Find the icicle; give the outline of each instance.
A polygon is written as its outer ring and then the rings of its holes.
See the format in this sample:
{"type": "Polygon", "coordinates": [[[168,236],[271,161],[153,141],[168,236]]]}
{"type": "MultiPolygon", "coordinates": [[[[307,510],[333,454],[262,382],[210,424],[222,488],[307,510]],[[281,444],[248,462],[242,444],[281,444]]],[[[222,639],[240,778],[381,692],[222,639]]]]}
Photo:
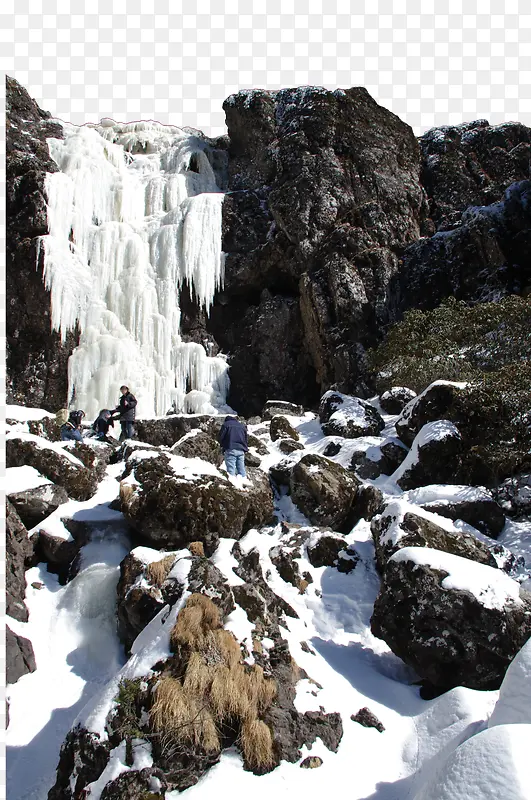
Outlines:
{"type": "Polygon", "coordinates": [[[223,196],[216,184],[205,141],[174,126],[164,126],[151,121],[122,124],[106,119],[97,126],[76,127],[64,124],[64,139],[48,139],[50,153],[61,170],[46,177],[49,234],[43,238],[43,279],[50,291],[52,327],[63,337],[78,324],[81,339],[69,362],[69,396],[92,417],[103,407],[115,407],[121,385],[126,383],[137,396],[140,416],[163,415],[172,407],[192,413],[212,413],[225,402],[229,384],[225,358],[210,358],[200,344],[181,342],[180,329],[179,289],[186,280],[199,304],[209,312],[216,290],[223,286],[223,256],[221,252],[221,207],[223,196]]]}

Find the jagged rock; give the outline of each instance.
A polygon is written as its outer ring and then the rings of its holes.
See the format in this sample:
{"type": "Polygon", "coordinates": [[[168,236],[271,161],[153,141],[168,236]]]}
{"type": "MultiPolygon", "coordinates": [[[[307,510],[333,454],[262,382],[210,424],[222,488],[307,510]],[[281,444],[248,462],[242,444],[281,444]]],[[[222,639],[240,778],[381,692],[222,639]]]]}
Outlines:
{"type": "Polygon", "coordinates": [[[384,505],[384,497],[382,491],[376,487],[369,484],[360,486],[357,493],[354,505],[354,516],[360,519],[372,520],[374,516],[382,512],[384,505]]]}
{"type": "Polygon", "coordinates": [[[332,92],[314,86],[270,92],[255,90],[234,95],[224,103],[230,142],[229,177],[230,201],[223,206],[223,251],[227,253],[225,290],[211,312],[211,330],[226,341],[231,354],[231,405],[257,413],[269,392],[310,408],[333,383],[342,391],[358,391],[363,379],[365,347],[373,343],[374,333],[387,319],[387,295],[402,246],[417,239],[428,209],[418,179],[421,153],[411,129],[374,102],[362,87],[332,92]],[[260,337],[249,334],[249,322],[260,328],[260,337]],[[260,298],[265,288],[274,291],[274,297],[260,298]]]}
{"type": "Polygon", "coordinates": [[[34,435],[40,436],[51,441],[60,441],[60,425],[55,418],[46,416],[39,420],[29,420],[27,424],[29,432],[34,435]]]}
{"type": "Polygon", "coordinates": [[[296,451],[304,450],[304,446],[299,442],[288,438],[280,440],[278,447],[281,452],[288,455],[296,451]]]}
{"type": "Polygon", "coordinates": [[[400,414],[406,405],[416,397],[416,393],[412,390],[406,387],[393,387],[386,391],[380,396],[379,401],[380,405],[384,412],[391,415],[400,414]]]}
{"type": "Polygon", "coordinates": [[[304,414],[304,410],[303,406],[285,401],[274,400],[268,400],[265,404],[261,415],[264,420],[272,420],[277,415],[282,415],[301,416],[304,414]]]}
{"type": "Polygon", "coordinates": [[[430,199],[430,215],[441,230],[460,223],[463,211],[470,206],[484,206],[500,200],[508,187],[515,182],[529,178],[529,160],[531,149],[531,129],[520,123],[511,122],[491,127],[487,120],[478,120],[457,125],[437,127],[429,130],[419,138],[422,155],[422,182],[430,199]]]}
{"type": "Polygon", "coordinates": [[[219,466],[223,460],[223,456],[218,442],[210,435],[202,431],[200,431],[192,436],[183,438],[170,448],[173,454],[188,458],[200,458],[213,464],[219,466]]]}
{"type": "MultiPolygon", "coordinates": [[[[435,500],[421,503],[422,507],[426,510],[454,520],[460,519],[476,528],[481,532],[493,538],[497,538],[505,526],[505,516],[499,505],[486,490],[464,486],[458,487],[450,500],[435,500]]],[[[414,491],[409,497],[411,502],[416,502],[414,491]]],[[[426,486],[422,491],[426,493],[430,486],[426,486]]]]}
{"type": "Polygon", "coordinates": [[[339,553],[346,548],[345,540],[338,537],[324,534],[314,543],[307,545],[307,551],[308,559],[312,565],[317,568],[325,566],[334,566],[338,559],[339,553]]]}
{"type": "Polygon", "coordinates": [[[288,487],[290,486],[291,473],[295,463],[294,461],[288,458],[284,458],[269,468],[269,474],[272,480],[277,486],[288,487]]]}
{"type": "Polygon", "coordinates": [[[279,545],[269,550],[269,557],[276,568],[281,578],[292,585],[296,588],[300,588],[302,579],[300,572],[299,566],[294,559],[300,554],[282,545],[279,545]]]}
{"type": "Polygon", "coordinates": [[[423,426],[413,441],[410,452],[395,474],[396,483],[404,490],[412,489],[434,483],[453,483],[458,479],[461,462],[461,456],[464,450],[463,439],[460,432],[453,423],[447,420],[437,420],[423,426]]]}
{"type": "Polygon", "coordinates": [[[308,756],[301,762],[300,766],[301,768],[310,769],[318,768],[323,764],[323,760],[318,756],[308,756]]]}
{"type": "Polygon", "coordinates": [[[143,459],[131,465],[136,482],[121,481],[120,492],[122,513],[144,542],[157,548],[174,549],[186,546],[190,541],[202,541],[207,555],[211,555],[215,549],[220,537],[240,538],[251,527],[266,524],[271,521],[273,514],[272,492],[267,477],[261,471],[250,469],[247,473],[252,485],[245,489],[239,489],[219,473],[214,473],[212,465],[206,465],[203,474],[189,473],[187,479],[180,467],[174,470],[169,456],[159,453],[155,457],[143,459]]]}
{"type": "Polygon", "coordinates": [[[531,473],[523,473],[507,479],[496,489],[496,494],[497,500],[503,510],[509,515],[518,518],[522,516],[524,517],[531,514],[531,473]]]}
{"type": "Polygon", "coordinates": [[[385,469],[383,472],[390,475],[399,467],[407,456],[408,450],[398,439],[390,438],[392,439],[386,439],[380,447],[381,452],[385,458],[385,469]]]}
{"type": "Polygon", "coordinates": [[[352,397],[333,391],[328,391],[322,396],[319,408],[319,418],[324,435],[336,435],[348,438],[354,438],[365,436],[378,435],[386,425],[380,415],[372,405],[366,401],[356,397],[352,397]]]}
{"type": "Polygon", "coordinates": [[[446,381],[435,381],[423,392],[417,397],[406,405],[395,425],[398,437],[406,446],[411,447],[416,436],[424,425],[433,421],[448,418],[448,413],[456,394],[464,389],[464,384],[453,383],[446,381]]]}
{"type": "Polygon", "coordinates": [[[286,417],[280,415],[276,415],[271,419],[270,428],[271,441],[276,441],[279,439],[290,439],[296,441],[300,440],[298,432],[294,429],[286,418],[286,417]]]}
{"type": "Polygon", "coordinates": [[[269,451],[267,447],[262,440],[258,438],[258,436],[248,433],[248,444],[249,448],[255,449],[259,456],[263,456],[268,455],[269,451]]]}
{"type": "Polygon", "coordinates": [[[379,446],[375,444],[368,445],[367,439],[361,437],[356,443],[358,446],[353,450],[350,462],[350,467],[356,474],[360,478],[364,480],[373,480],[377,478],[389,468],[386,460],[379,446]]]}
{"type": "Polygon", "coordinates": [[[357,478],[339,465],[315,454],[309,454],[302,457],[292,469],[290,480],[291,494],[293,501],[312,523],[330,527],[341,532],[348,532],[359,518],[355,516],[354,508],[359,482],[357,478]]]}
{"type": "Polygon", "coordinates": [[[36,667],[35,658],[31,641],[23,637],[16,634],[6,624],[6,683],[11,684],[15,683],[24,675],[35,671],[36,667]]]}
{"type": "Polygon", "coordinates": [[[27,528],[32,528],[39,524],[62,504],[69,501],[67,493],[63,488],[52,483],[46,483],[41,486],[26,490],[10,494],[9,498],[24,524],[27,528]]]}
{"type": "Polygon", "coordinates": [[[42,530],[38,530],[32,538],[35,550],[35,555],[37,562],[46,562],[48,571],[59,576],[60,583],[65,584],[75,571],[73,566],[81,548],[88,540],[88,536],[80,537],[73,540],[60,538],[42,530]]]}
{"type": "Polygon", "coordinates": [[[255,468],[260,466],[261,461],[260,457],[254,455],[248,451],[245,454],[244,462],[246,467],[251,467],[255,468]]]}
{"type": "Polygon", "coordinates": [[[408,547],[426,547],[452,554],[496,568],[498,566],[497,561],[488,545],[468,533],[446,530],[427,518],[409,511],[404,512],[399,504],[391,503],[381,515],[371,521],[371,530],[375,546],[376,561],[379,570],[384,571],[392,555],[399,550],[408,547]]]}
{"type": "Polygon", "coordinates": [[[59,169],[50,154],[46,138],[63,138],[62,126],[53,122],[49,114],[41,110],[18,82],[6,75],[6,304],[8,311],[6,318],[6,379],[7,402],[54,411],[66,405],[67,391],[67,361],[78,340],[78,331],[68,332],[63,342],[58,332],[52,331],[50,295],[43,282],[43,248],[39,249],[39,237],[48,234],[45,182],[47,173],[55,173],[59,169]]]}
{"type": "Polygon", "coordinates": [[[351,720],[356,722],[365,727],[369,727],[377,729],[381,733],[385,731],[385,728],[375,715],[371,712],[369,708],[365,707],[359,710],[356,715],[351,715],[351,720]]]}
{"type": "Polygon", "coordinates": [[[168,786],[164,773],[158,768],[149,767],[141,770],[132,770],[122,774],[117,778],[109,782],[104,788],[101,794],[101,800],[164,800],[166,790],[168,786]]]}
{"type": "Polygon", "coordinates": [[[67,453],[59,452],[48,445],[45,440],[21,438],[17,438],[15,434],[10,434],[6,441],[6,466],[11,467],[28,465],[33,467],[42,475],[65,489],[69,497],[81,501],[87,500],[95,493],[97,486],[98,474],[79,463],[75,463],[69,458],[67,453]]]}
{"type": "Polygon", "coordinates": [[[61,748],[56,781],[48,794],[48,800],[75,800],[83,795],[83,791],[87,785],[97,780],[103,771],[108,761],[111,745],[108,741],[101,742],[97,735],[78,726],[69,731],[61,748]]]}
{"type": "Polygon", "coordinates": [[[236,603],[244,609],[250,621],[259,624],[278,634],[278,626],[284,615],[295,618],[298,616],[294,610],[288,603],[273,592],[264,578],[258,551],[253,549],[244,555],[236,542],[231,553],[238,559],[238,566],[233,570],[246,583],[239,585],[233,586],[232,589],[236,603]]]}
{"type": "Polygon", "coordinates": [[[34,550],[33,545],[29,538],[28,533],[13,505],[7,499],[6,504],[6,614],[21,622],[26,622],[28,618],[28,612],[24,602],[26,586],[25,571],[33,562],[34,550]]]}
{"type": "Polygon", "coordinates": [[[372,633],[386,642],[393,652],[433,686],[445,690],[458,686],[487,690],[499,688],[508,665],[531,634],[531,595],[521,591],[518,599],[518,585],[499,570],[446,554],[441,562],[438,552],[425,548],[409,548],[394,555],[387,563],[380,592],[375,604],[371,624],[372,633]],[[445,580],[452,571],[458,576],[445,588],[445,580]]]}
{"type": "Polygon", "coordinates": [[[197,428],[216,438],[223,420],[206,415],[171,415],[163,418],[135,421],[135,429],[138,440],[157,447],[164,446],[171,447],[179,441],[186,434],[197,428]]]}
{"type": "Polygon", "coordinates": [[[326,446],[323,451],[323,455],[329,458],[331,458],[340,453],[342,448],[342,444],[336,441],[330,441],[326,446]]]}

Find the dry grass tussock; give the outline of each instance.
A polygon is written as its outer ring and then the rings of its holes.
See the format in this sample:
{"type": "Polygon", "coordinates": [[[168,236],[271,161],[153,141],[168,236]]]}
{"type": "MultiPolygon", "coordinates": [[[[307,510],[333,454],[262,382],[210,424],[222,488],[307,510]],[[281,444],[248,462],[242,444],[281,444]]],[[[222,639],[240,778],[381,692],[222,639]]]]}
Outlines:
{"type": "Polygon", "coordinates": [[[146,577],[149,583],[160,588],[166,579],[174,564],[176,559],[175,554],[169,554],[161,559],[150,563],[147,567],[146,572],[146,577]]]}
{"type": "Polygon", "coordinates": [[[171,635],[172,648],[175,652],[186,653],[186,666],[182,682],[175,678],[163,678],[157,686],[155,700],[151,712],[151,721],[155,730],[177,742],[189,742],[215,752],[220,746],[220,728],[226,723],[240,727],[240,743],[246,764],[252,769],[268,769],[274,764],[272,734],[268,727],[260,718],[274,700],[277,689],[275,681],[265,677],[262,668],[255,665],[250,667],[242,663],[240,646],[233,634],[222,628],[219,610],[207,596],[195,594],[190,596],[179,614],[171,635]]]}

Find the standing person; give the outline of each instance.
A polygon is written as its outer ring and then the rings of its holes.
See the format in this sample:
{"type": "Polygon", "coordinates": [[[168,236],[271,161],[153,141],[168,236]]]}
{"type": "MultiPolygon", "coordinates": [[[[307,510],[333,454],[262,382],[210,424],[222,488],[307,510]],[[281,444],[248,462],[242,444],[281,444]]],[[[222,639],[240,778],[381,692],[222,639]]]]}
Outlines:
{"type": "Polygon", "coordinates": [[[112,412],[107,409],[102,409],[93,424],[93,429],[96,433],[96,438],[100,440],[107,441],[107,436],[110,426],[114,427],[114,422],[112,418],[112,412]]]}
{"type": "Polygon", "coordinates": [[[66,441],[73,440],[82,442],[83,438],[81,430],[81,422],[85,414],[83,410],[75,410],[70,413],[68,419],[60,428],[60,436],[62,441],[66,441]]]}
{"type": "Polygon", "coordinates": [[[238,475],[245,479],[246,478],[245,461],[245,454],[248,450],[248,444],[247,431],[244,425],[235,416],[227,416],[220,430],[219,437],[219,441],[224,454],[225,462],[229,476],[233,476],[238,475]]]}
{"type": "Polygon", "coordinates": [[[118,406],[115,408],[113,413],[119,413],[119,418],[121,426],[121,430],[120,441],[133,437],[134,433],[133,423],[135,419],[135,411],[137,403],[136,399],[127,386],[123,385],[120,387],[121,397],[118,406]]]}

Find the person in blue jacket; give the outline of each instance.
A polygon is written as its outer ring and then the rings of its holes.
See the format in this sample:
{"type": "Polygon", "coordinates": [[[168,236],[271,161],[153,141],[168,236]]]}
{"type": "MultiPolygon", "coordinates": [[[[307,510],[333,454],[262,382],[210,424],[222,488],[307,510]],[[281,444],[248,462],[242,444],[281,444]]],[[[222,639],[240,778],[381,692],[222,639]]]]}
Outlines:
{"type": "Polygon", "coordinates": [[[94,422],[92,427],[96,434],[96,438],[100,440],[107,441],[107,436],[111,425],[114,429],[114,422],[112,416],[112,411],[103,408],[94,422]]]}
{"type": "Polygon", "coordinates": [[[248,450],[248,444],[247,431],[244,425],[235,416],[227,416],[220,430],[219,437],[219,442],[223,451],[228,474],[231,476],[239,475],[246,479],[245,460],[245,454],[248,450]]]}
{"type": "Polygon", "coordinates": [[[81,430],[81,421],[85,415],[82,410],[75,410],[70,413],[67,422],[60,427],[60,436],[62,441],[66,441],[73,440],[82,442],[83,438],[81,430]]]}

